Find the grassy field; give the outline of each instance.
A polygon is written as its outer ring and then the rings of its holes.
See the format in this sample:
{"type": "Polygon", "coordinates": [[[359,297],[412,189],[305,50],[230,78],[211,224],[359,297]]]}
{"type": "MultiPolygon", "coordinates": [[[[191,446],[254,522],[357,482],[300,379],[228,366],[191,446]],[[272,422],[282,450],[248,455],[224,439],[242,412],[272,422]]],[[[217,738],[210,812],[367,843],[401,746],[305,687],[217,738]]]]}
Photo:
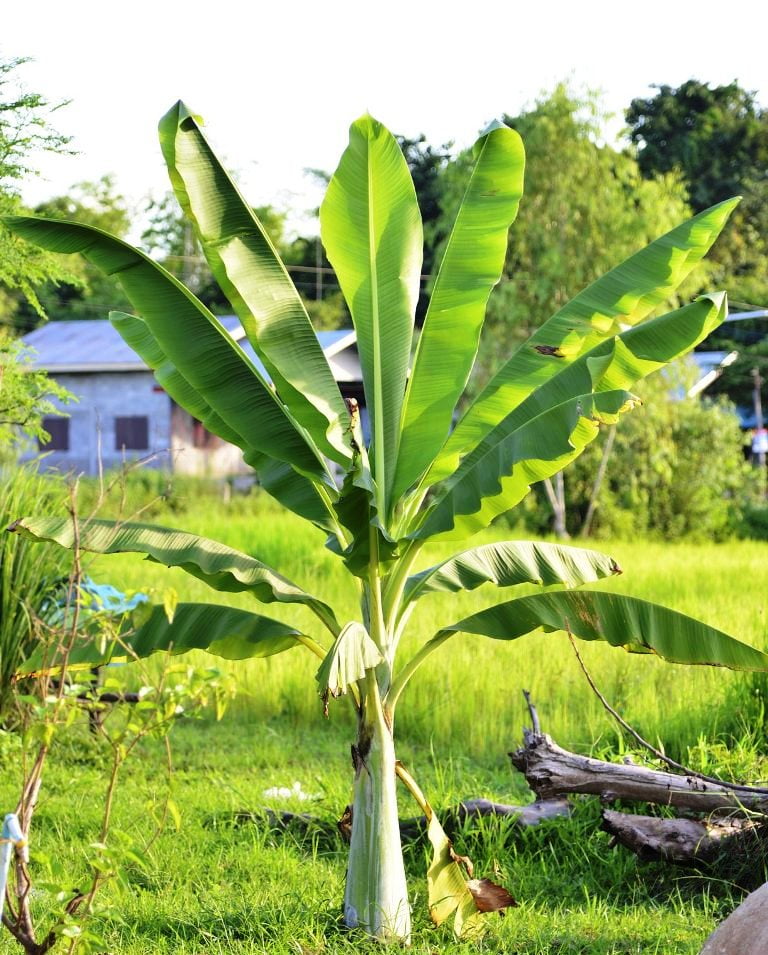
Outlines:
{"type": "MultiPolygon", "coordinates": [[[[173,730],[174,760],[173,795],[182,815],[180,830],[169,827],[148,851],[149,866],[130,872],[127,887],[112,886],[105,895],[116,904],[104,916],[102,925],[114,953],[328,953],[376,949],[339,925],[345,851],[338,839],[319,833],[306,838],[233,823],[233,812],[269,806],[309,811],[332,824],[349,799],[351,721],[343,703],[332,705],[330,719],[324,722],[313,682],[316,659],[300,648],[273,658],[225,665],[237,672],[241,693],[221,723],[183,720],[173,730]],[[269,799],[264,790],[295,784],[317,797],[310,803],[269,799]]],[[[484,941],[460,946],[427,922],[425,896],[426,845],[420,842],[406,847],[414,904],[414,952],[596,953],[696,953],[713,925],[741,896],[726,874],[713,879],[635,860],[597,831],[599,808],[589,800],[578,803],[573,817],[521,833],[508,823],[472,823],[456,839],[484,875],[497,875],[521,903],[503,919],[495,919],[484,941]]],[[[588,688],[564,636],[538,634],[507,645],[477,637],[456,636],[415,677],[398,712],[399,753],[438,808],[474,795],[512,802],[530,799],[523,781],[511,771],[506,753],[518,744],[526,718],[521,689],[531,690],[545,728],[564,746],[603,753],[621,753],[624,743],[588,688]]],[[[583,643],[586,662],[607,698],[646,736],[707,770],[739,774],[762,773],[762,735],[754,732],[762,680],[707,668],[684,668],[583,643]]],[[[654,600],[698,616],[756,645],[768,645],[763,594],[768,583],[768,545],[742,542],[719,546],[616,543],[602,548],[616,557],[626,573],[602,586],[654,600]]],[[[335,558],[323,549],[321,536],[261,500],[255,512],[245,504],[206,506],[156,519],[219,538],[270,563],[303,586],[354,614],[354,593],[348,594],[335,558]]],[[[54,752],[32,840],[76,885],[83,877],[83,846],[96,837],[100,794],[104,787],[104,752],[79,728],[54,752]]],[[[242,596],[214,595],[192,578],[127,555],[89,561],[88,572],[125,590],[175,587],[181,599],[210,599],[250,607],[242,596]]],[[[149,744],[128,769],[116,806],[115,827],[138,834],[146,824],[146,801],[165,787],[160,745],[149,744]]],[[[454,600],[440,595],[425,598],[412,620],[409,645],[415,648],[442,624],[502,598],[487,588],[454,600]]],[[[0,776],[4,805],[13,806],[19,765],[10,751],[0,776]]],[[[268,614],[310,622],[294,609],[269,606],[268,614]]],[[[449,552],[434,549],[423,558],[425,567],[449,552]]],[[[402,815],[416,814],[404,797],[402,815]]],[[[0,951],[14,951],[6,935],[0,951]]]]}
{"type": "MultiPolygon", "coordinates": [[[[585,747],[616,739],[612,723],[589,690],[565,636],[536,634],[508,644],[468,635],[456,635],[417,673],[398,710],[400,743],[417,742],[453,755],[467,754],[493,762],[519,740],[526,715],[521,689],[529,689],[539,709],[544,729],[566,746],[585,747]]],[[[768,623],[763,595],[768,587],[768,544],[742,541],[720,546],[618,542],[598,545],[617,560],[625,573],[600,584],[599,589],[628,593],[686,612],[757,646],[768,645],[768,623]]],[[[709,738],[740,729],[738,707],[723,705],[742,692],[745,676],[713,668],[685,668],[593,643],[579,644],[583,655],[604,694],[646,737],[659,740],[680,754],[702,734],[709,738]]],[[[249,513],[240,500],[233,509],[207,504],[182,516],[164,515],[161,520],[223,541],[263,560],[308,590],[325,599],[354,619],[356,594],[337,558],[323,547],[322,534],[262,498],[255,513],[249,513]]],[[[237,672],[241,693],[235,709],[239,719],[259,723],[276,717],[299,727],[316,722],[320,708],[314,690],[315,657],[300,647],[279,657],[225,665],[237,672]]],[[[258,607],[248,596],[217,594],[183,572],[153,565],[132,555],[117,555],[90,560],[88,572],[123,589],[175,588],[181,600],[208,600],[249,608],[258,607]]],[[[485,587],[471,593],[456,595],[431,594],[420,600],[398,658],[404,660],[442,625],[509,597],[511,592],[485,587]]],[[[322,641],[316,619],[301,608],[270,604],[268,615],[303,624],[322,641]]],[[[425,548],[421,566],[429,566],[454,552],[450,544],[425,548]]],[[[472,539],[473,545],[510,536],[502,527],[472,539]]],[[[334,719],[344,719],[343,707],[335,707],[334,719]]]]}

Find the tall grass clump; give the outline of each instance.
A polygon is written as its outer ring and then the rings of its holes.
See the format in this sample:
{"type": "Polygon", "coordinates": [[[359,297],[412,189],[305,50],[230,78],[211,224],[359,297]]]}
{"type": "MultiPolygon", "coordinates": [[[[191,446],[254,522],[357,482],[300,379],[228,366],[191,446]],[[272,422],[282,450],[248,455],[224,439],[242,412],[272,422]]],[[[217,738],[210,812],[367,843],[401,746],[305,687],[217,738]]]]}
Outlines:
{"type": "MultiPolygon", "coordinates": [[[[36,642],[34,619],[57,584],[69,571],[72,558],[51,548],[40,548],[16,535],[3,533],[0,537],[0,720],[6,719],[11,702],[11,679],[36,642]]],[[[4,530],[20,514],[34,509],[44,513],[59,513],[66,491],[61,480],[39,474],[33,466],[21,466],[0,471],[0,480],[3,490],[0,500],[0,525],[4,530]]]]}

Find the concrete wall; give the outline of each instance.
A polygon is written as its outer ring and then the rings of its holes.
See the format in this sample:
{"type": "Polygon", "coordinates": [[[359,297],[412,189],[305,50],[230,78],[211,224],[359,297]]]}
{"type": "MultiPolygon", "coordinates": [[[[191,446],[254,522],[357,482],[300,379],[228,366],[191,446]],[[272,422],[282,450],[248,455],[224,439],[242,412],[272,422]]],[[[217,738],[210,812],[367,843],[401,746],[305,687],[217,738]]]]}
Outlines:
{"type": "Polygon", "coordinates": [[[208,432],[201,436],[198,427],[198,441],[200,446],[195,446],[195,428],[192,416],[182,408],[174,404],[171,411],[172,449],[173,469],[174,473],[208,477],[220,477],[253,472],[245,463],[239,448],[208,432]]]}
{"type": "Polygon", "coordinates": [[[49,451],[43,462],[44,467],[89,474],[97,474],[99,457],[105,470],[119,467],[124,459],[129,460],[145,456],[154,452],[156,456],[150,463],[151,467],[171,469],[171,399],[157,385],[151,372],[129,372],[69,374],[56,374],[56,380],[79,398],[79,402],[62,407],[69,416],[69,451],[49,451]],[[125,450],[116,448],[115,417],[148,416],[148,449],[125,450]]]}

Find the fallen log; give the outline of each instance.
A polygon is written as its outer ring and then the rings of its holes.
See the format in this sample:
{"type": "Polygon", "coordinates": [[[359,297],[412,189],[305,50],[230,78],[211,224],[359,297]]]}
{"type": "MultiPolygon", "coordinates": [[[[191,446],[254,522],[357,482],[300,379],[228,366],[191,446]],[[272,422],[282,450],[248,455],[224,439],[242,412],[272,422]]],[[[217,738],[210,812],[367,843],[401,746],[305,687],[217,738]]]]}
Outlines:
{"type": "MultiPolygon", "coordinates": [[[[458,806],[445,809],[437,813],[443,827],[450,832],[466,819],[490,816],[508,818],[513,817],[515,825],[524,828],[535,826],[546,820],[570,815],[571,808],[566,798],[540,800],[524,805],[512,805],[479,798],[463,800],[458,806]]],[[[400,821],[401,838],[408,839],[416,838],[427,830],[427,822],[424,816],[400,821]]]]}
{"type": "Polygon", "coordinates": [[[605,802],[620,800],[639,801],[707,813],[738,810],[747,810],[760,813],[768,813],[768,791],[753,787],[724,783],[717,784],[693,775],[680,775],[633,764],[618,764],[576,754],[559,747],[547,734],[525,730],[523,746],[509,755],[514,766],[523,773],[530,787],[541,801],[576,793],[597,795],[605,802]]]}
{"type": "Polygon", "coordinates": [[[634,852],[645,861],[662,861],[682,865],[707,865],[722,859],[725,853],[741,853],[746,858],[765,839],[764,826],[755,820],[742,817],[708,820],[698,820],[683,818],[664,818],[624,813],[605,809],[603,813],[602,828],[612,836],[615,842],[634,852]]]}

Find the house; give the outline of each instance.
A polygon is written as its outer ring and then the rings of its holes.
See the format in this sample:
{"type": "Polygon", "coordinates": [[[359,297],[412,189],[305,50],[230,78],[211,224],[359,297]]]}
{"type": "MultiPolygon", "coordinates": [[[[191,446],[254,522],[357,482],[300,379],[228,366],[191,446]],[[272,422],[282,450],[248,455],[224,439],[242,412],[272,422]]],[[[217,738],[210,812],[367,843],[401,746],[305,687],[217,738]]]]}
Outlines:
{"type": "MultiPolygon", "coordinates": [[[[33,367],[44,370],[77,397],[78,403],[66,406],[67,417],[46,417],[44,426],[52,438],[44,448],[43,467],[96,475],[100,461],[104,469],[119,467],[124,460],[149,457],[149,466],[184,474],[223,476],[248,472],[239,449],[207,431],[201,423],[176,404],[156,381],[153,374],[107,320],[50,322],[25,336],[23,342],[35,352],[33,367]]],[[[354,329],[318,332],[318,339],[344,396],[363,402],[362,376],[354,329]]],[[[248,342],[237,316],[219,317],[226,330],[265,375],[264,368],[248,342]]]]}

